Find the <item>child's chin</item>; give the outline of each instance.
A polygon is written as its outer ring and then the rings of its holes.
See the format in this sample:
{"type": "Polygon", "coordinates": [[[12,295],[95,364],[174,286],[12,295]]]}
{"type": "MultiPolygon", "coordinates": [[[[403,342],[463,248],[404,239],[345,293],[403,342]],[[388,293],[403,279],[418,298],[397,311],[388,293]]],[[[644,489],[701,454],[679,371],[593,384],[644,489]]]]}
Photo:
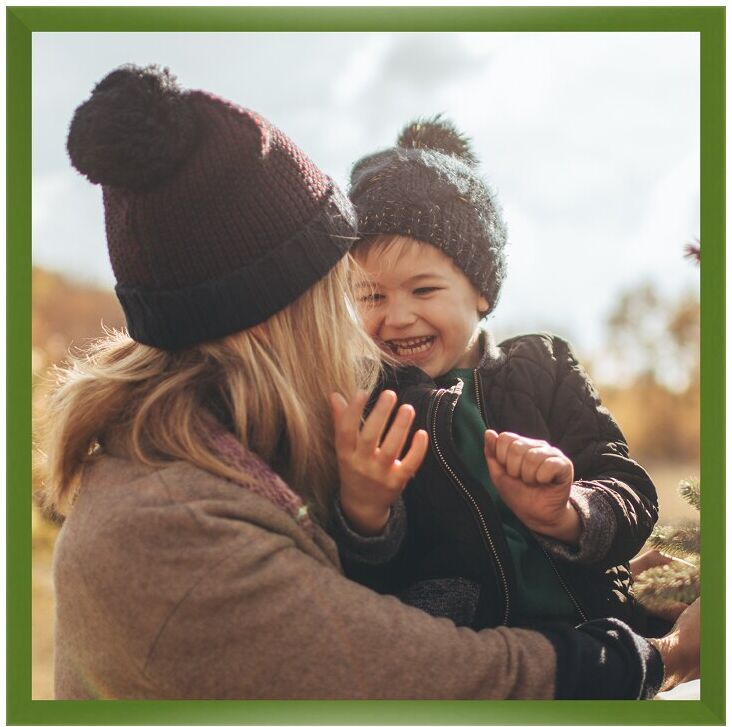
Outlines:
{"type": "Polygon", "coordinates": [[[396,357],[404,366],[414,366],[419,368],[430,375],[432,375],[429,370],[434,370],[435,366],[431,364],[429,355],[405,356],[397,356],[396,357]]]}
{"type": "Polygon", "coordinates": [[[428,361],[416,361],[403,359],[402,364],[416,367],[420,369],[431,378],[436,378],[441,375],[441,371],[437,365],[428,361]]]}

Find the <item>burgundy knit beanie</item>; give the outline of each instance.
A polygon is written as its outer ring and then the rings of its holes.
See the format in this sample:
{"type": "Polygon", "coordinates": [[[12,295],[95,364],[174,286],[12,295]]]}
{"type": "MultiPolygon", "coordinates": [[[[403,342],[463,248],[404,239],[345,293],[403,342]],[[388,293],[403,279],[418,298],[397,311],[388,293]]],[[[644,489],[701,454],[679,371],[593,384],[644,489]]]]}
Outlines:
{"type": "Polygon", "coordinates": [[[333,182],[286,136],[258,114],[203,91],[182,91],[166,68],[123,66],[100,80],[89,99],[75,110],[66,145],[73,166],[93,183],[102,185],[109,255],[117,283],[116,291],[126,316],[130,336],[141,343],[172,350],[219,338],[262,322],[294,300],[328,272],[352,245],[357,231],[353,207],[333,182]]]}

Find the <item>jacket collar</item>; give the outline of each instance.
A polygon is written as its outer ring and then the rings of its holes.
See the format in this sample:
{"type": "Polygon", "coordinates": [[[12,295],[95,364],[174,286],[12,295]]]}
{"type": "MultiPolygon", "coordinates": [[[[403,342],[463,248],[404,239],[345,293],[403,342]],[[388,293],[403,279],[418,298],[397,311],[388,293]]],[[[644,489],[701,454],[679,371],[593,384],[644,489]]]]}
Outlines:
{"type": "Polygon", "coordinates": [[[483,330],[480,335],[479,342],[481,355],[477,369],[491,370],[503,365],[506,359],[504,351],[496,344],[493,336],[490,332],[483,330]]]}

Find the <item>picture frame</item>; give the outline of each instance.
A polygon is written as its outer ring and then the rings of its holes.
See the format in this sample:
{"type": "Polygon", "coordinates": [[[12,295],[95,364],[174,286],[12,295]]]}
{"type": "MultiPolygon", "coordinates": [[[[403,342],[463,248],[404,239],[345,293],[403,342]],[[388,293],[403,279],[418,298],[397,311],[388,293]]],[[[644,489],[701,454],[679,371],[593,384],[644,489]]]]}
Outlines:
{"type": "Polygon", "coordinates": [[[7,61],[7,573],[7,724],[495,724],[725,724],[725,594],[724,551],[725,447],[724,424],[725,350],[724,307],[725,218],[724,97],[725,10],[721,7],[263,7],[232,7],[11,7],[6,9],[7,61]],[[602,702],[365,701],[33,701],[31,694],[31,522],[29,518],[31,469],[31,103],[32,33],[37,32],[215,32],[217,31],[348,31],[699,32],[701,85],[701,236],[704,241],[704,261],[701,266],[701,470],[707,495],[702,502],[704,578],[702,587],[701,697],[699,701],[602,702]]]}

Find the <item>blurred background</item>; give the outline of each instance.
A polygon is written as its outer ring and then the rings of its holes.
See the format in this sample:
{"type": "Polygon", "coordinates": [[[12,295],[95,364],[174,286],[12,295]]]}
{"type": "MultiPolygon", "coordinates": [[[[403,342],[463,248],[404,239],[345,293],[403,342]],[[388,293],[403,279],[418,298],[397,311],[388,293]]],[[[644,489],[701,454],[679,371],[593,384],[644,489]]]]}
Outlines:
{"type": "MultiPolygon", "coordinates": [[[[65,154],[65,137],[74,109],[109,70],[125,62],[169,66],[184,87],[206,89],[260,112],[283,130],[345,189],[352,162],[367,152],[393,145],[400,129],[412,119],[442,112],[471,137],[485,177],[501,199],[509,229],[509,273],[499,304],[486,324],[499,338],[546,329],[569,338],[631,444],[631,454],[650,471],[659,491],[661,522],[679,522],[697,515],[676,493],[679,479],[699,472],[699,309],[698,266],[683,253],[699,235],[699,35],[690,33],[33,33],[33,376],[36,417],[43,417],[43,393],[53,366],[61,363],[69,351],[102,334],[102,326],[123,326],[106,251],[101,192],[72,169],[65,154]]],[[[50,560],[58,527],[33,510],[33,698],[52,699],[53,609],[50,560]]]]}

